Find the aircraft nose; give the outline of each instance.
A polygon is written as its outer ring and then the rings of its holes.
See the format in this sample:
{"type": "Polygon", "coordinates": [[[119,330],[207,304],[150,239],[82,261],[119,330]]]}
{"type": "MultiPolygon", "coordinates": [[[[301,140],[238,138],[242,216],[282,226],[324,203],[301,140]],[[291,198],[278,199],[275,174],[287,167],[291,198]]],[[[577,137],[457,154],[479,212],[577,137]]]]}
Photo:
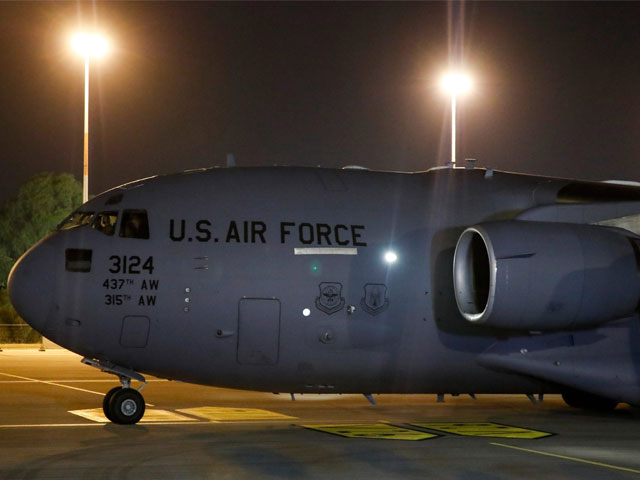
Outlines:
{"type": "Polygon", "coordinates": [[[8,283],[8,291],[11,302],[18,313],[28,324],[41,333],[45,333],[48,314],[52,305],[53,297],[53,289],[55,281],[54,258],[54,252],[51,246],[47,245],[46,241],[42,241],[22,256],[14,266],[9,276],[8,283]]]}

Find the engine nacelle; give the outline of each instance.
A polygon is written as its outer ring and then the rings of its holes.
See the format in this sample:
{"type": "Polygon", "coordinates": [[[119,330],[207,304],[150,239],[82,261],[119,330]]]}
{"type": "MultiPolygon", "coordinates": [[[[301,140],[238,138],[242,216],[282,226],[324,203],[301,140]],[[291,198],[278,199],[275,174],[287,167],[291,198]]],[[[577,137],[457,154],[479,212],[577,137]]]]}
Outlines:
{"type": "Polygon", "coordinates": [[[571,329],[594,326],[632,315],[637,311],[640,298],[640,276],[638,240],[613,229],[591,225],[518,221],[500,221],[476,225],[465,230],[458,240],[454,258],[454,283],[456,302],[461,313],[469,322],[510,329],[543,330],[571,329]]]}

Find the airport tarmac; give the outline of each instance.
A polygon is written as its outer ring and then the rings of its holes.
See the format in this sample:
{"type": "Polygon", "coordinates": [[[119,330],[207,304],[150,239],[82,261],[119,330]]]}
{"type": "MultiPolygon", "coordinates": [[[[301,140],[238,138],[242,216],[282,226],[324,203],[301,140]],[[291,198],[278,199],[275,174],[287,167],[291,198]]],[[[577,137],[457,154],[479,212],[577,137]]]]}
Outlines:
{"type": "Polygon", "coordinates": [[[333,478],[440,478],[447,479],[632,478],[640,476],[640,409],[623,405],[607,415],[569,409],[558,395],[546,396],[543,402],[534,405],[524,396],[479,395],[477,401],[465,396],[445,396],[445,403],[437,403],[435,395],[375,395],[377,405],[370,405],[362,395],[297,395],[293,402],[288,394],[257,393],[190,385],[151,378],[143,392],[148,405],[143,422],[130,427],[107,423],[101,413],[102,395],[118,384],[115,377],[81,364],[80,357],[61,349],[46,350],[5,348],[0,354],[0,479],[88,479],[333,478]]]}

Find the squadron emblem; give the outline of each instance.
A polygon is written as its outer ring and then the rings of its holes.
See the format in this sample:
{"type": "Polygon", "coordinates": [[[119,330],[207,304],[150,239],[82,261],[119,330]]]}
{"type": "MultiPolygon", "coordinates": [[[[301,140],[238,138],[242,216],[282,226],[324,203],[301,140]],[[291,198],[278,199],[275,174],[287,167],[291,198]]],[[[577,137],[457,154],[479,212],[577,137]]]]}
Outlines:
{"type": "Polygon", "coordinates": [[[319,284],[320,293],[319,297],[317,297],[315,302],[318,309],[330,315],[337,312],[342,309],[345,303],[345,299],[341,295],[342,286],[340,283],[330,282],[324,282],[319,284]]]}
{"type": "Polygon", "coordinates": [[[383,284],[366,284],[364,287],[365,293],[360,303],[365,312],[369,313],[371,315],[376,315],[388,309],[389,301],[386,295],[387,286],[383,284]]]}

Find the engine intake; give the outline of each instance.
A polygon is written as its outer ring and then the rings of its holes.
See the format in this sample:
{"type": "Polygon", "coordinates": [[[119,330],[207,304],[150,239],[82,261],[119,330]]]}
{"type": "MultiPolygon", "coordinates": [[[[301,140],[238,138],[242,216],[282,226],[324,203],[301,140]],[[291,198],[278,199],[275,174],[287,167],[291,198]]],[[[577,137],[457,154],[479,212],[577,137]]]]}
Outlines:
{"type": "Polygon", "coordinates": [[[460,312],[470,322],[495,327],[532,330],[555,330],[591,327],[613,320],[633,315],[637,310],[640,299],[640,281],[637,239],[626,235],[625,231],[589,225],[519,221],[502,221],[480,224],[466,229],[459,238],[454,257],[454,284],[456,301],[460,312]]]}

